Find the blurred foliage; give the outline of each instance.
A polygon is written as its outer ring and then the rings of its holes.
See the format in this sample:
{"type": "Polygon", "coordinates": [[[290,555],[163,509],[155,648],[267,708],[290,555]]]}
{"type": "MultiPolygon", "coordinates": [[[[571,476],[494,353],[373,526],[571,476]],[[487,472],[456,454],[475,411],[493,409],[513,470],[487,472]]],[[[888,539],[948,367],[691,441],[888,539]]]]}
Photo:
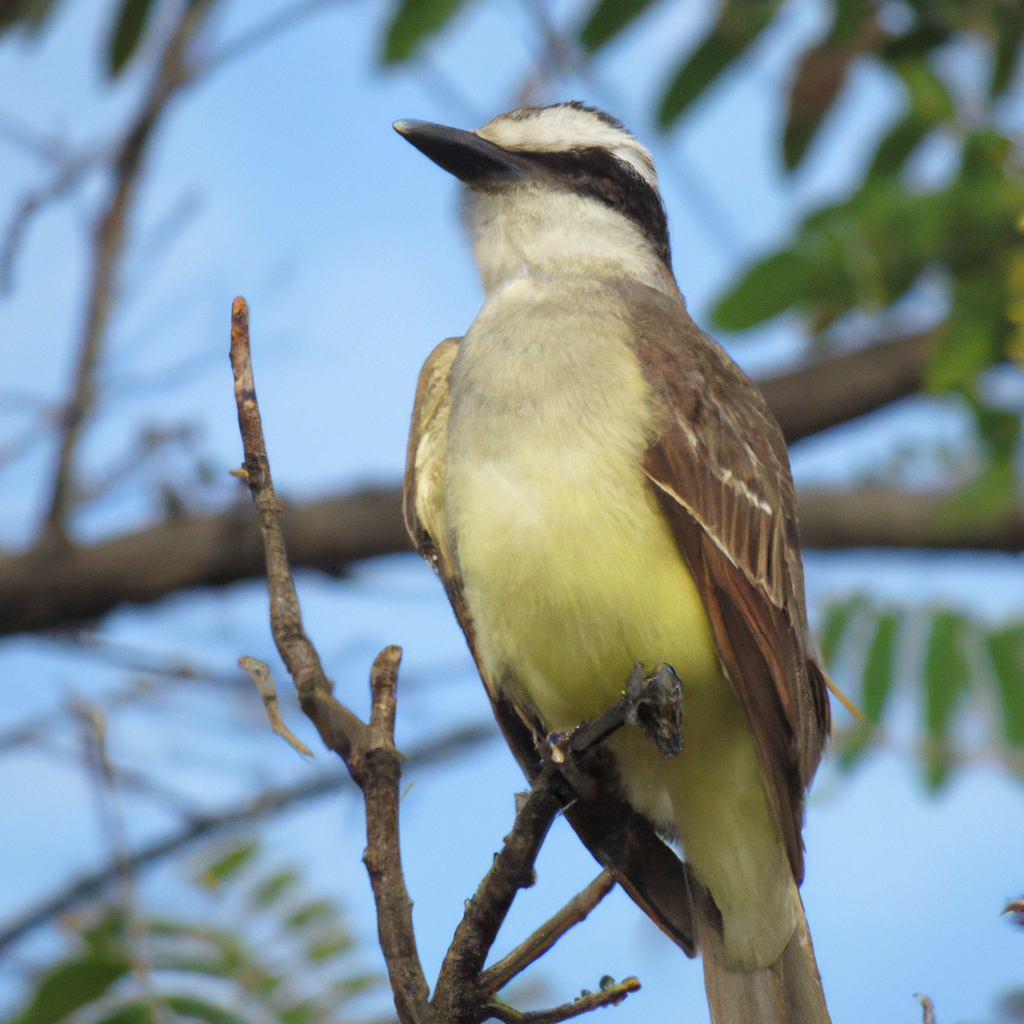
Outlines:
{"type": "Polygon", "coordinates": [[[798,168],[838,97],[856,60],[871,60],[887,69],[904,93],[904,110],[880,140],[852,197],[810,214],[796,230],[793,241],[749,267],[718,303],[713,315],[719,327],[741,332],[784,312],[800,314],[814,339],[827,344],[831,327],[852,313],[873,318],[889,312],[927,275],[945,281],[947,309],[934,331],[925,384],[932,392],[956,392],[972,411],[985,462],[950,509],[950,514],[1001,516],[1018,497],[1015,459],[1019,449],[1020,412],[989,406],[978,378],[991,365],[1009,359],[1024,364],[1024,175],[1018,148],[1000,125],[1019,60],[1024,22],[1023,0],[989,0],[876,4],[865,0],[836,0],[829,35],[803,55],[790,90],[781,154],[788,169],[798,168]],[[954,154],[954,165],[945,184],[925,183],[915,161],[938,140],[954,154]],[[975,67],[974,81],[954,83],[947,58],[959,46],[961,72],[975,67]],[[974,66],[964,58],[967,42],[981,43],[989,59],[974,66]]]}
{"type": "Polygon", "coordinates": [[[927,786],[934,790],[946,782],[953,767],[980,760],[1001,762],[1018,777],[1024,779],[1024,620],[993,627],[950,608],[932,607],[914,611],[873,603],[867,596],[858,594],[829,606],[818,637],[828,670],[859,704],[866,720],[835,730],[834,750],[843,769],[853,768],[871,747],[893,743],[891,705],[899,684],[908,684],[918,700],[915,755],[920,757],[927,786]],[[976,722],[964,729],[966,717],[981,719],[980,733],[976,722]]]}
{"type": "Polygon", "coordinates": [[[210,916],[234,918],[229,925],[128,914],[122,905],[97,904],[64,920],[67,951],[37,973],[23,1006],[4,1024],[58,1024],[71,1018],[103,1024],[169,1024],[183,1018],[214,1024],[325,1024],[342,1021],[350,1000],[383,984],[384,978],[354,966],[355,943],[336,905],[331,900],[307,898],[296,870],[263,868],[256,842],[238,842],[206,854],[192,882],[197,891],[216,900],[210,916]]]}
{"type": "Polygon", "coordinates": [[[42,26],[52,11],[57,5],[55,0],[0,0],[0,34],[9,29],[17,27],[27,31],[34,31],[42,26]]]}

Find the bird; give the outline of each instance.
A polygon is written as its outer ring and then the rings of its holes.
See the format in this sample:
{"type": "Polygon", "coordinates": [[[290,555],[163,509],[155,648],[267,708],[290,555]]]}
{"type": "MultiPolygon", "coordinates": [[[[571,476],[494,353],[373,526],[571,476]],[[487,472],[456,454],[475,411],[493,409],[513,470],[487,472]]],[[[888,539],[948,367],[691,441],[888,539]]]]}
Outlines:
{"type": "Polygon", "coordinates": [[[620,699],[635,665],[648,675],[666,669],[682,688],[681,751],[665,758],[641,728],[628,724],[607,739],[593,772],[599,790],[564,810],[582,840],[650,917],[690,955],[700,952],[713,1024],[823,1024],[829,1017],[798,887],[804,875],[804,801],[831,728],[826,676],[816,660],[807,618],[794,486],[782,432],[756,386],[691,318],[673,273],[666,215],[651,154],[619,120],[599,109],[573,101],[511,110],[470,131],[413,119],[394,122],[395,131],[461,183],[459,205],[486,296],[464,336],[446,339],[429,355],[418,378],[403,490],[405,520],[414,546],[439,574],[506,738],[529,777],[536,777],[544,739],[596,719],[620,699]]]}

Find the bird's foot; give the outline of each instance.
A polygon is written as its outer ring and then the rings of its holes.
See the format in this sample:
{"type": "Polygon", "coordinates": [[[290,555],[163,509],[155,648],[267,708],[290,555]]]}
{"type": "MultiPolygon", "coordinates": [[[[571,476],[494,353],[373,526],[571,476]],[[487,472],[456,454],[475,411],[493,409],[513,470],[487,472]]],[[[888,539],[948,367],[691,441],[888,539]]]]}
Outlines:
{"type": "Polygon", "coordinates": [[[642,664],[637,663],[631,672],[621,699],[598,718],[580,725],[570,732],[550,734],[546,739],[551,758],[557,764],[564,764],[569,755],[577,759],[626,724],[638,725],[654,743],[663,757],[673,757],[682,750],[683,686],[672,666],[662,663],[652,676],[644,677],[642,664]]]}
{"type": "Polygon", "coordinates": [[[626,719],[629,724],[640,726],[657,747],[661,756],[666,758],[674,756],[681,752],[683,745],[682,729],[683,723],[683,685],[672,667],[663,662],[652,676],[644,677],[640,664],[635,666],[627,682],[626,698],[631,698],[632,703],[626,719]]]}

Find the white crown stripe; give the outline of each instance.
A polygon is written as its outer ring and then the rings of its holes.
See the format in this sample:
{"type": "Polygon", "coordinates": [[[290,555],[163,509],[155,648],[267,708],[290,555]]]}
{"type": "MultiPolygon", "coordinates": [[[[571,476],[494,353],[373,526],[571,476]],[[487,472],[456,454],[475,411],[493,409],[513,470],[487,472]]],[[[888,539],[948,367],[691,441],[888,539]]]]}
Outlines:
{"type": "Polygon", "coordinates": [[[632,167],[653,187],[657,188],[657,177],[651,155],[627,130],[597,111],[572,103],[539,108],[525,108],[494,118],[475,133],[509,151],[542,152],[566,152],[582,148],[602,148],[632,167]]]}

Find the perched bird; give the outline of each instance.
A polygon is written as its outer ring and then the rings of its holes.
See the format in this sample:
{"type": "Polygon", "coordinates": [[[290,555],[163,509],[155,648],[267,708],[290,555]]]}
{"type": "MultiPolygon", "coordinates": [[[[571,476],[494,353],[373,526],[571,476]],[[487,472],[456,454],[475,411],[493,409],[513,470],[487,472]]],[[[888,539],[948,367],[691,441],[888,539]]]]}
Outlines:
{"type": "Polygon", "coordinates": [[[418,381],[405,480],[405,518],[415,545],[441,577],[506,737],[527,773],[535,776],[543,737],[594,719],[619,699],[633,666],[671,666],[682,685],[682,750],[665,758],[641,729],[628,725],[607,739],[598,799],[575,802],[565,813],[585,843],[653,919],[692,955],[699,947],[714,1024],[818,1024],[829,1021],[797,885],[803,880],[803,802],[830,728],[825,676],[814,661],[807,623],[794,491],[783,435],[756,387],[691,319],[672,273],[666,218],[651,155],[618,120],[599,110],[575,102],[512,110],[472,132],[414,120],[394,123],[399,134],[463,183],[460,202],[487,297],[464,337],[447,339],[429,355],[418,381]],[[657,838],[680,845],[686,867],[657,838]]]}

